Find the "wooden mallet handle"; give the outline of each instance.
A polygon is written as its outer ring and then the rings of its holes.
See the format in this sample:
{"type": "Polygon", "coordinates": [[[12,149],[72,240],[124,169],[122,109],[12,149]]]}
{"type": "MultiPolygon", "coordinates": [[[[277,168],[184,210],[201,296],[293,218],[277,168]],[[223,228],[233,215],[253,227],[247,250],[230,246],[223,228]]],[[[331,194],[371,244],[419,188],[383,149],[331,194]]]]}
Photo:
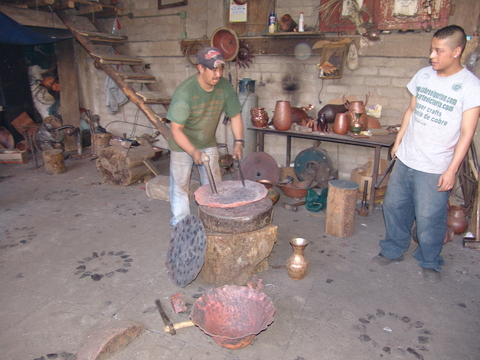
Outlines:
{"type": "MultiPolygon", "coordinates": [[[[196,326],[195,325],[191,320],[189,320],[187,321],[176,323],[173,324],[173,328],[176,330],[188,327],[196,326]]],[[[167,326],[164,327],[164,332],[166,333],[170,332],[170,328],[167,326]]]]}

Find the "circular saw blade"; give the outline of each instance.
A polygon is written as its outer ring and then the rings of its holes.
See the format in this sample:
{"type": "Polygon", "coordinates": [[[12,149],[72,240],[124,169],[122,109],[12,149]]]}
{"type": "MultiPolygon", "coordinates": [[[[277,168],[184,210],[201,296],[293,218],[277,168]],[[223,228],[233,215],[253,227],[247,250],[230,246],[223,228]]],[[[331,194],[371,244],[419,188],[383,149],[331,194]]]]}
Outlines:
{"type": "Polygon", "coordinates": [[[179,222],[174,229],[170,242],[169,249],[167,255],[167,261],[168,275],[171,282],[178,287],[184,287],[191,283],[196,277],[200,271],[205,261],[206,245],[206,237],[204,225],[199,217],[194,215],[188,215],[179,222]]]}

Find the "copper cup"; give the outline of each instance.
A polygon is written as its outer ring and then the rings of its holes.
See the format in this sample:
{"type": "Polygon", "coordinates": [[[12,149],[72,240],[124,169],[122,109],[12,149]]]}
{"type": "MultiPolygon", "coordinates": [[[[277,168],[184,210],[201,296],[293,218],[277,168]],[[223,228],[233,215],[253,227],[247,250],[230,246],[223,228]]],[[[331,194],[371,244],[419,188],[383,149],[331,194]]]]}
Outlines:
{"type": "Polygon", "coordinates": [[[334,123],[333,128],[333,133],[343,135],[347,134],[351,123],[350,115],[346,112],[347,113],[338,113],[336,114],[334,123]]]}

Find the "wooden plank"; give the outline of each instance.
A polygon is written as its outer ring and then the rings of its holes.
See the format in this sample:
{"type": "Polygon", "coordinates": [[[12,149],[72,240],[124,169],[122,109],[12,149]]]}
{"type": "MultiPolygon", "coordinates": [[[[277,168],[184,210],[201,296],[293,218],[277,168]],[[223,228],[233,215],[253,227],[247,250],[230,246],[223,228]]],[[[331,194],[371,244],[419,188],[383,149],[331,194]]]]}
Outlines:
{"type": "Polygon", "coordinates": [[[157,79],[153,76],[144,74],[134,73],[126,73],[118,72],[117,74],[124,79],[125,82],[130,83],[155,83],[157,79]]]}
{"type": "Polygon", "coordinates": [[[155,176],[160,176],[161,174],[157,167],[156,167],[151,159],[147,159],[143,160],[144,164],[150,169],[155,176]]]}
{"type": "Polygon", "coordinates": [[[106,54],[91,53],[90,55],[98,59],[98,61],[102,64],[111,64],[132,65],[141,65],[143,64],[143,60],[136,58],[122,55],[106,54]]]}
{"type": "MultiPolygon", "coordinates": [[[[75,66],[74,47],[74,40],[72,39],[57,42],[55,46],[56,50],[57,66],[60,85],[60,96],[62,103],[62,120],[64,125],[72,125],[73,127],[80,128],[80,121],[79,100],[77,74],[75,66]]],[[[64,141],[65,151],[71,151],[78,150],[77,147],[74,136],[64,136],[64,141]]]]}
{"type": "Polygon", "coordinates": [[[127,36],[117,36],[106,33],[97,32],[91,31],[86,31],[82,30],[78,32],[84,36],[88,38],[92,43],[101,44],[112,44],[123,45],[128,38],[127,36]]]}
{"type": "MultiPolygon", "coordinates": [[[[315,54],[320,55],[322,52],[322,48],[312,48],[320,39],[325,39],[324,37],[312,34],[311,36],[303,37],[293,37],[283,36],[275,37],[271,36],[251,37],[247,37],[239,38],[239,40],[244,40],[250,44],[253,49],[253,55],[295,55],[295,47],[301,42],[309,45],[312,49],[312,55],[315,54]]],[[[181,50],[184,55],[186,55],[187,47],[191,44],[198,42],[205,46],[209,46],[210,40],[198,39],[200,40],[185,40],[180,42],[181,50]]],[[[331,44],[335,44],[334,40],[331,44]]],[[[252,62],[256,62],[254,58],[252,62]]],[[[343,38],[336,38],[337,40],[343,38]]]]}
{"type": "Polygon", "coordinates": [[[157,104],[170,103],[170,99],[168,99],[164,98],[164,96],[161,92],[147,91],[140,91],[136,92],[136,94],[143,99],[144,103],[149,104],[147,103],[153,104],[157,104]]]}

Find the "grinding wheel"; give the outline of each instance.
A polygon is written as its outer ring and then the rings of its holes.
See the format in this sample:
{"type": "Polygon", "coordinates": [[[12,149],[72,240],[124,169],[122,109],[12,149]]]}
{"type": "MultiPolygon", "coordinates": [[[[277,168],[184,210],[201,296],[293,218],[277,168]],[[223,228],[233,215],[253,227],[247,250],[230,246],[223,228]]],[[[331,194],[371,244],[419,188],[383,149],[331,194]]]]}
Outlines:
{"type": "Polygon", "coordinates": [[[278,182],[279,176],[279,170],[278,165],[276,161],[272,156],[267,153],[263,152],[253,152],[248,155],[241,161],[241,165],[244,177],[244,178],[252,181],[267,180],[271,181],[275,186],[278,182]]]}
{"type": "Polygon", "coordinates": [[[184,287],[193,281],[200,271],[205,261],[206,245],[206,238],[205,229],[200,218],[194,215],[188,215],[179,222],[174,229],[170,242],[167,257],[167,261],[168,275],[171,282],[175,285],[180,287],[184,287]]]}
{"type": "Polygon", "coordinates": [[[334,170],[332,162],[326,151],[315,147],[314,147],[303,150],[295,157],[294,168],[295,173],[300,181],[307,180],[313,180],[317,182],[319,187],[323,188],[328,186],[328,181],[334,179],[334,170]]]}
{"type": "Polygon", "coordinates": [[[199,216],[207,230],[222,233],[233,234],[244,233],[258,230],[271,224],[273,216],[273,206],[272,202],[269,198],[265,198],[259,201],[245,205],[232,208],[219,208],[204,206],[198,206],[199,216]]]}

